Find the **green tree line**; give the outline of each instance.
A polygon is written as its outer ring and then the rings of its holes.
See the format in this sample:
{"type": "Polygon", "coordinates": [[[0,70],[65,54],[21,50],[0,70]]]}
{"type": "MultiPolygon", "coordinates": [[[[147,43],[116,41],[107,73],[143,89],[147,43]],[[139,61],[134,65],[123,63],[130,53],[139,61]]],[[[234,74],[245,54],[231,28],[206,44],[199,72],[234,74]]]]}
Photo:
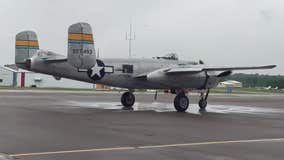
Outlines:
{"type": "Polygon", "coordinates": [[[270,86],[274,88],[277,87],[280,89],[284,88],[284,76],[279,76],[281,75],[275,76],[268,75],[252,74],[248,74],[236,73],[238,74],[234,74],[227,77],[226,78],[225,80],[235,80],[243,83],[243,87],[266,87],[270,86]]]}

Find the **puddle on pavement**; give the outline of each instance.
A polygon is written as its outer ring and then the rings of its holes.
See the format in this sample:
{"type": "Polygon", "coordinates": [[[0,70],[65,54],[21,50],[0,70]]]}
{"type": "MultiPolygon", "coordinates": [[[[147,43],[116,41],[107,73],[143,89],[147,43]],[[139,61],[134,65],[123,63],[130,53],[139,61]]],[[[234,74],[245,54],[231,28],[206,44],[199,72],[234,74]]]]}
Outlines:
{"type": "MultiPolygon", "coordinates": [[[[222,114],[231,113],[235,113],[256,114],[267,114],[280,113],[284,113],[284,110],[282,109],[263,108],[259,107],[240,106],[222,105],[210,105],[210,103],[207,107],[206,111],[212,113],[224,113],[222,114]]],[[[123,111],[123,106],[118,102],[85,102],[73,101],[69,101],[69,106],[81,108],[89,108],[102,109],[119,110],[123,111]]],[[[175,111],[174,107],[172,103],[164,103],[158,102],[146,103],[142,103],[136,102],[132,109],[135,111],[145,111],[166,112],[171,112],[175,111]]],[[[187,112],[193,114],[200,114],[199,107],[197,104],[190,104],[187,112]]]]}

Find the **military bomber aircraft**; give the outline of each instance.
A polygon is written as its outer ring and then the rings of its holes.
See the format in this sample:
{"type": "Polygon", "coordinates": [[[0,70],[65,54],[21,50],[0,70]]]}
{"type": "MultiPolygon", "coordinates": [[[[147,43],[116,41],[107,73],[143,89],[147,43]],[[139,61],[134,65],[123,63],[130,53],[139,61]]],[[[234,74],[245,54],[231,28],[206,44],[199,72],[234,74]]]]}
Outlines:
{"type": "Polygon", "coordinates": [[[121,99],[122,106],[131,108],[135,102],[135,97],[133,93],[136,89],[162,89],[169,90],[177,96],[174,99],[174,107],[179,112],[185,112],[189,105],[189,100],[187,96],[187,90],[200,90],[200,98],[199,105],[200,109],[205,109],[207,105],[207,100],[210,89],[214,87],[225,77],[231,74],[233,70],[264,69],[271,69],[277,65],[242,67],[211,67],[206,65],[202,62],[183,61],[179,60],[175,55],[171,55],[162,57],[158,57],[150,59],[123,58],[115,59],[100,59],[96,57],[93,36],[91,26],[86,23],[77,23],[70,26],[68,30],[68,52],[67,57],[53,52],[40,49],[36,33],[32,31],[24,31],[16,34],[15,59],[16,66],[29,71],[51,75],[57,79],[66,78],[90,83],[99,84],[129,89],[130,90],[122,94],[121,99]]]}

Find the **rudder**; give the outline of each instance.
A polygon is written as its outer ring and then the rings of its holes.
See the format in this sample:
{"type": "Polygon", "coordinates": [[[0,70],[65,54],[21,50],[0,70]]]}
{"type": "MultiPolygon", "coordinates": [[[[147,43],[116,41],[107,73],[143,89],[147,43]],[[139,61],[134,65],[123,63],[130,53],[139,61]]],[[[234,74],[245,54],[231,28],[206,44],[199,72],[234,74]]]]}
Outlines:
{"type": "Polygon", "coordinates": [[[36,33],[32,31],[25,31],[18,33],[16,36],[15,53],[15,63],[17,64],[21,64],[26,63],[26,60],[31,57],[36,53],[39,48],[39,46],[36,33]]]}
{"type": "Polygon", "coordinates": [[[70,64],[78,69],[78,71],[84,71],[94,66],[96,61],[94,43],[93,37],[92,30],[91,26],[87,23],[78,23],[71,25],[68,30],[68,63],[71,63],[70,64]]]}

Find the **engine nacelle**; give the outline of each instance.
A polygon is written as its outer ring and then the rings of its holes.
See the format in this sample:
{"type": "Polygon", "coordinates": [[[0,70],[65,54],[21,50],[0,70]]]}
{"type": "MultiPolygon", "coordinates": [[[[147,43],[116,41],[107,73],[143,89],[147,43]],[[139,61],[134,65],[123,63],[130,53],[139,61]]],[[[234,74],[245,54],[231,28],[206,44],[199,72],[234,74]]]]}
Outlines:
{"type": "Polygon", "coordinates": [[[156,83],[157,82],[162,82],[162,83],[167,81],[168,76],[165,75],[164,70],[165,69],[161,69],[151,72],[147,75],[147,79],[148,81],[156,83]]]}
{"type": "Polygon", "coordinates": [[[164,87],[170,87],[173,89],[180,88],[184,88],[189,89],[194,88],[203,89],[215,87],[218,83],[220,78],[215,75],[217,74],[212,73],[200,72],[188,74],[171,75],[167,74],[166,69],[161,69],[149,73],[148,75],[147,73],[147,81],[158,84],[164,87]]]}
{"type": "Polygon", "coordinates": [[[86,71],[94,66],[96,62],[96,57],[94,43],[93,37],[92,30],[91,26],[87,23],[77,23],[70,26],[68,32],[68,63],[71,63],[70,64],[78,69],[78,71],[86,71]]]}
{"type": "Polygon", "coordinates": [[[61,80],[61,77],[57,76],[53,76],[55,80],[59,80],[57,81],[61,80]]]}

